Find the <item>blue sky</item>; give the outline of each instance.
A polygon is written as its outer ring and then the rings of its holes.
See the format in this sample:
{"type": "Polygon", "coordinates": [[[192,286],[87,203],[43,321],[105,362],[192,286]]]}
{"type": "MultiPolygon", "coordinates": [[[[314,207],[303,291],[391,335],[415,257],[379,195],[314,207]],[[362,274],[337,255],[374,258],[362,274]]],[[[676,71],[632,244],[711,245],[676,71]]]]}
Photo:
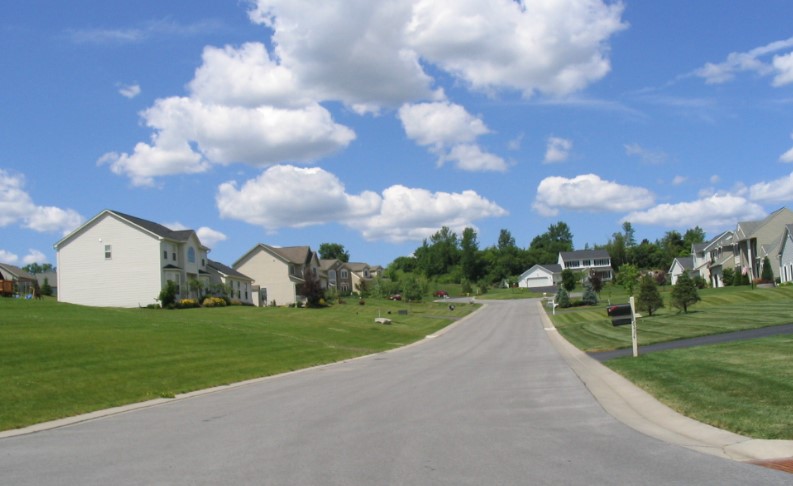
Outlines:
{"type": "Polygon", "coordinates": [[[383,265],[410,253],[444,224],[460,234],[467,225],[476,228],[481,248],[495,244],[501,228],[508,229],[523,248],[558,220],[569,224],[576,248],[604,243],[629,220],[639,239],[655,240],[667,232],[701,226],[710,238],[744,220],[759,219],[793,200],[793,4],[787,0],[612,1],[590,0],[440,0],[373,2],[366,0],[301,0],[128,2],[33,0],[8,4],[0,21],[0,107],[0,261],[16,264],[55,262],[53,243],[104,209],[114,209],[174,227],[196,229],[216,260],[230,264],[258,242],[282,246],[342,243],[354,260],[383,265]]]}

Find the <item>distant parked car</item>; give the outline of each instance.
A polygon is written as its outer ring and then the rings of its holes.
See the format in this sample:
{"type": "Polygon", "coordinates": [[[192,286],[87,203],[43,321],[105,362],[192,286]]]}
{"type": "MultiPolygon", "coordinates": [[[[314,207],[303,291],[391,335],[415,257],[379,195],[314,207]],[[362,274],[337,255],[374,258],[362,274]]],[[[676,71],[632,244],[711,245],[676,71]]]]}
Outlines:
{"type": "Polygon", "coordinates": [[[438,290],[433,293],[434,298],[435,297],[439,297],[448,298],[449,296],[447,291],[443,290],[438,290]]]}
{"type": "Polygon", "coordinates": [[[403,300],[402,299],[402,296],[399,294],[394,294],[389,297],[390,300],[399,301],[403,300]]]}

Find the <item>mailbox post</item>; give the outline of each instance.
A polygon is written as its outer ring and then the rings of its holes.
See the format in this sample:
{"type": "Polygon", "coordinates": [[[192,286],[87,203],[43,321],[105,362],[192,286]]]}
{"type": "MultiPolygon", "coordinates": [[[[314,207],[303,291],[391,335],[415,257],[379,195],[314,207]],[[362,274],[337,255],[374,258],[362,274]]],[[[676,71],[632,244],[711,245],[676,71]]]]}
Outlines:
{"type": "Polygon", "coordinates": [[[612,318],[612,326],[631,325],[632,336],[633,354],[634,358],[638,356],[638,345],[636,319],[634,297],[630,297],[629,304],[619,304],[607,306],[607,315],[612,318]]]}

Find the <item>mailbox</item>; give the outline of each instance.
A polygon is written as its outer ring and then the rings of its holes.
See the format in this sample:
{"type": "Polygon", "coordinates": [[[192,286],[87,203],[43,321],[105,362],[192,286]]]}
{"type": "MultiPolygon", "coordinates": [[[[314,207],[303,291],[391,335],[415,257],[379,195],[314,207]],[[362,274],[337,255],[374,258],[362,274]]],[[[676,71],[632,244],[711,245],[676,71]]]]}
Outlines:
{"type": "Polygon", "coordinates": [[[628,325],[632,324],[633,318],[633,312],[630,304],[619,304],[615,305],[607,306],[607,315],[611,318],[613,326],[628,325]]]}

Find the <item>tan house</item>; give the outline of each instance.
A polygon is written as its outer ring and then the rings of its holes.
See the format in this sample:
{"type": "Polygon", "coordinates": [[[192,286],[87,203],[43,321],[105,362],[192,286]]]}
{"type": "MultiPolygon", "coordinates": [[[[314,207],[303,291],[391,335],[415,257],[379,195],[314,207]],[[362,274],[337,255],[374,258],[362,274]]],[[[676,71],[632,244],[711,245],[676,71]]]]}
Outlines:
{"type": "Polygon", "coordinates": [[[254,293],[254,305],[267,306],[274,305],[279,306],[292,305],[306,300],[299,294],[300,286],[305,282],[304,278],[305,272],[309,272],[312,278],[320,279],[321,268],[317,254],[308,246],[275,247],[259,243],[245,254],[232,265],[233,269],[253,279],[253,285],[258,286],[258,292],[254,293]]]}
{"type": "Polygon", "coordinates": [[[349,277],[351,285],[351,291],[358,293],[360,288],[369,284],[373,278],[368,264],[359,262],[348,262],[343,265],[349,272],[349,277]]]}
{"type": "Polygon", "coordinates": [[[253,292],[253,279],[241,273],[236,270],[221,263],[212,260],[208,260],[207,265],[210,287],[220,285],[224,287],[224,295],[228,295],[231,299],[246,304],[252,304],[254,299],[253,292]]]}
{"type": "Polygon", "coordinates": [[[32,295],[34,289],[36,285],[36,278],[35,276],[20,268],[10,264],[0,263],[0,295],[7,296],[18,295],[23,296],[32,295]]]}
{"type": "Polygon", "coordinates": [[[793,223],[793,211],[783,207],[773,212],[763,220],[742,222],[738,223],[734,236],[734,242],[739,262],[739,271],[745,271],[753,278],[759,278],[761,274],[763,261],[765,257],[769,258],[775,280],[780,277],[780,265],[779,254],[782,244],[786,226],[793,223]]]}

